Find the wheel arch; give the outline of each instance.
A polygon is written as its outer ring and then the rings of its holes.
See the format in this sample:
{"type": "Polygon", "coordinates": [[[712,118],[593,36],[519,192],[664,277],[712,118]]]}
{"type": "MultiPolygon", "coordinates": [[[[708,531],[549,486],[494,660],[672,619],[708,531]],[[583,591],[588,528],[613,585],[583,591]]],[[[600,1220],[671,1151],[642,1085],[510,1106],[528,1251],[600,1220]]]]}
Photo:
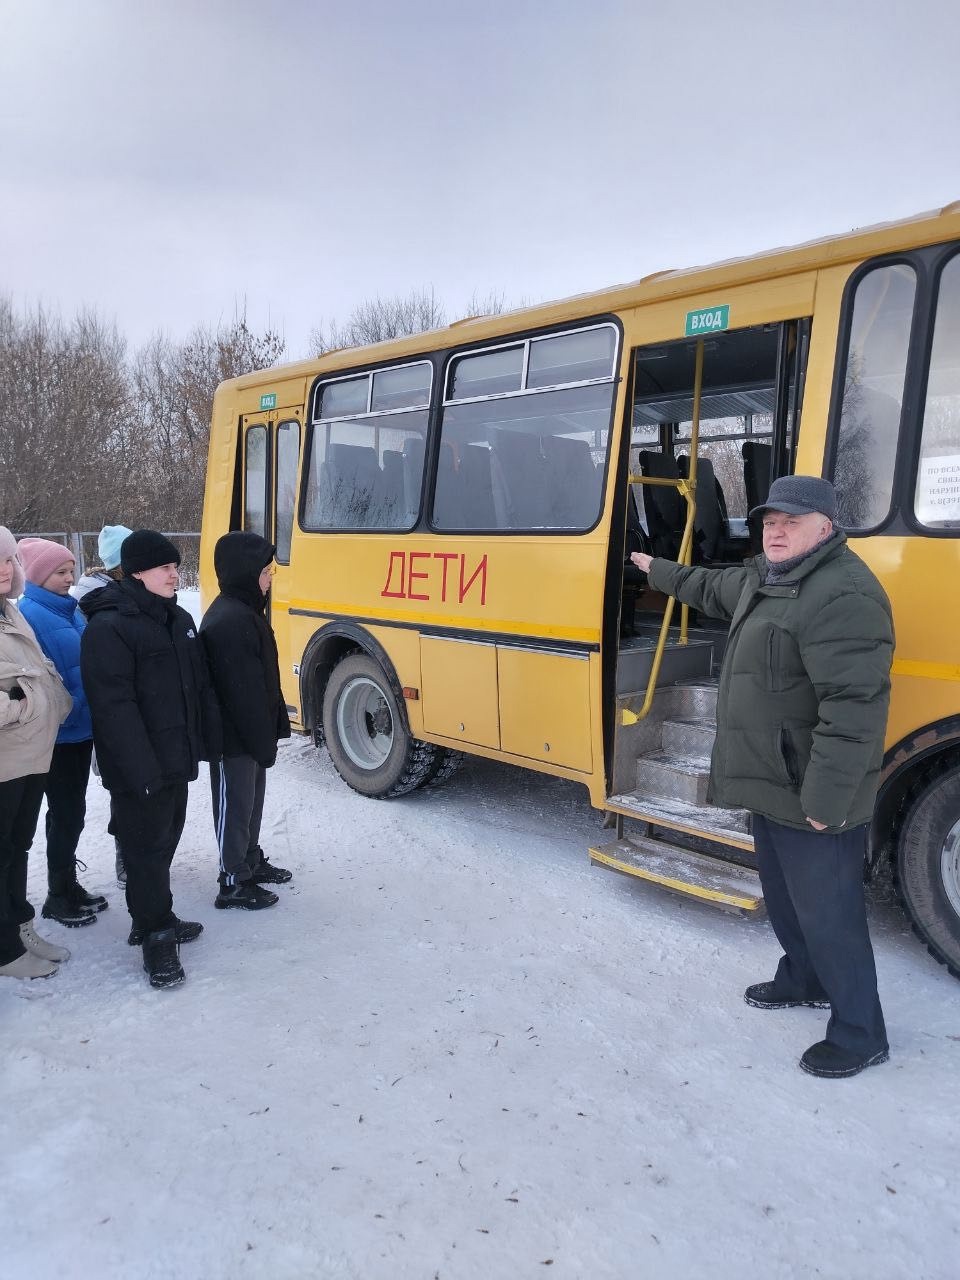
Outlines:
{"type": "Polygon", "coordinates": [[[895,857],[898,837],[905,815],[906,801],[918,783],[936,769],[960,762],[960,715],[947,717],[909,735],[885,752],[878,795],[871,827],[871,863],[875,865],[883,856],[895,857]]]}
{"type": "Polygon", "coordinates": [[[363,625],[347,620],[334,620],[318,629],[311,637],[304,650],[300,665],[300,691],[305,727],[313,731],[315,738],[323,732],[322,711],[324,692],[331,673],[339,661],[351,652],[364,652],[379,664],[385,673],[395,696],[405,731],[410,732],[403,691],[389,655],[377,639],[363,625]]]}

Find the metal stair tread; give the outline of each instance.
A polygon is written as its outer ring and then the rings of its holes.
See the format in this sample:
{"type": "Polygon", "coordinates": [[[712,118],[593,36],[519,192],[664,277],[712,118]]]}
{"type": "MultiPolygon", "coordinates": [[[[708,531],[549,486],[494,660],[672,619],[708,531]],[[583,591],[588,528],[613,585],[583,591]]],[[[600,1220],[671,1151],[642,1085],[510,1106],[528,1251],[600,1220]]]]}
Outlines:
{"type": "Polygon", "coordinates": [[[750,851],[754,850],[754,842],[748,828],[748,816],[745,810],[728,810],[713,806],[695,806],[682,801],[633,792],[610,796],[607,803],[610,810],[623,812],[627,816],[678,829],[694,835],[702,834],[750,851]]]}
{"type": "Polygon", "coordinates": [[[763,899],[758,875],[753,869],[723,862],[708,855],[680,848],[649,837],[622,839],[601,846],[591,847],[590,853],[593,860],[680,893],[707,901],[714,905],[741,911],[757,912],[762,906],[763,899]]]}
{"type": "Polygon", "coordinates": [[[674,771],[699,777],[708,775],[710,768],[710,757],[694,756],[680,756],[661,751],[645,753],[638,758],[638,764],[651,764],[661,767],[667,767],[674,771]]]}

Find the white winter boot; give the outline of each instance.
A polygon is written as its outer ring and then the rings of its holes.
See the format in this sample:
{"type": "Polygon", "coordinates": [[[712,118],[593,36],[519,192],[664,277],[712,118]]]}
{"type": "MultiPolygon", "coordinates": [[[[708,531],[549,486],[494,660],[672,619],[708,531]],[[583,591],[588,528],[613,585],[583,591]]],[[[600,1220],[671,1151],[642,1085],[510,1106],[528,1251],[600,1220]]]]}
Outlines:
{"type": "Polygon", "coordinates": [[[49,977],[58,972],[58,966],[54,963],[39,956],[29,951],[25,951],[23,955],[11,962],[0,967],[0,977],[7,977],[21,979],[32,979],[49,977]]]}
{"type": "Polygon", "coordinates": [[[31,921],[20,925],[20,935],[22,943],[28,952],[43,959],[57,963],[70,959],[70,951],[66,948],[41,937],[35,932],[31,921]]]}

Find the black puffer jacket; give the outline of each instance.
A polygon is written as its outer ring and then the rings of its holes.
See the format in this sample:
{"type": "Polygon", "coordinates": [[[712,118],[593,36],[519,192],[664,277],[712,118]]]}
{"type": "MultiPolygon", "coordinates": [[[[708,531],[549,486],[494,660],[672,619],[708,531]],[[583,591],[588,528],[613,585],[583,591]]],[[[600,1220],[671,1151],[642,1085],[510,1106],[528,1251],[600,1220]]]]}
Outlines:
{"type": "Polygon", "coordinates": [[[220,717],[201,644],[192,617],[174,602],[150,593],[138,579],[128,578],[86,594],[79,605],[89,620],[81,641],[81,673],[92,716],[95,748],[103,783],[110,791],[147,795],[166,785],[196,779],[199,759],[217,759],[222,753],[220,717]]]}
{"type": "Polygon", "coordinates": [[[266,768],[275,763],[278,739],[290,737],[289,718],[281,691],[277,648],[273,632],[265,616],[265,598],[258,585],[259,574],[273,559],[274,547],[260,536],[245,532],[230,532],[218,540],[213,557],[221,592],[205,613],[200,628],[223,720],[225,757],[249,756],[266,768]]]}

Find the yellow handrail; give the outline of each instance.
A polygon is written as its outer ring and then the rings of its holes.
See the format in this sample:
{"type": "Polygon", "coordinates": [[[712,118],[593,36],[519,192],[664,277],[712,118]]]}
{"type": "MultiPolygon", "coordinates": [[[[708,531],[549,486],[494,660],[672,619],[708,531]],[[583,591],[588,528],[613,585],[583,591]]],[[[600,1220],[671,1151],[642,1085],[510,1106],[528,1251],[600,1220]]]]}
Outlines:
{"type": "MultiPolygon", "coordinates": [[[[692,558],[693,529],[696,511],[695,499],[704,349],[704,342],[699,340],[696,349],[689,471],[686,478],[673,479],[630,474],[628,482],[675,487],[687,503],[687,514],[678,556],[678,563],[690,565],[692,558]]],[[[655,694],[676,598],[670,595],[664,614],[652,663],[643,704],[638,713],[623,707],[621,714],[621,723],[628,726],[637,723],[649,713],[655,694]]],[[[688,644],[688,623],[689,607],[683,603],[681,610],[680,644],[688,644]]]]}

